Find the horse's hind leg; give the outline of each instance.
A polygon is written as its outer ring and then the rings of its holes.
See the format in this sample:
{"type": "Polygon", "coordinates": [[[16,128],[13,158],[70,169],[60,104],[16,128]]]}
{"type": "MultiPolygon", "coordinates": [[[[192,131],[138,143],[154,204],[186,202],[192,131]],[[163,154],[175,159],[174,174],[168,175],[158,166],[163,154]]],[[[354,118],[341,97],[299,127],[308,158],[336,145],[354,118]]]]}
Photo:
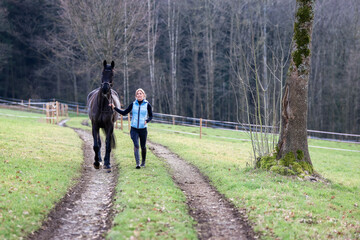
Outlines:
{"type": "Polygon", "coordinates": [[[101,157],[100,153],[101,149],[101,145],[99,133],[99,128],[93,126],[92,132],[93,136],[94,143],[93,148],[95,155],[94,160],[95,160],[93,165],[95,169],[99,169],[100,165],[101,157]]]}

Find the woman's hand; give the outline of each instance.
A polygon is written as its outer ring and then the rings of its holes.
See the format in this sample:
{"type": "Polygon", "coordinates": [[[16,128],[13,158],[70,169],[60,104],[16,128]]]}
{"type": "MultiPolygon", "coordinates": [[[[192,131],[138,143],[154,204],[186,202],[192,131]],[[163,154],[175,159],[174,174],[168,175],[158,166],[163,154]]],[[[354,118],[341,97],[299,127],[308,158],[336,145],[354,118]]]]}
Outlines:
{"type": "Polygon", "coordinates": [[[114,108],[115,107],[113,103],[111,103],[108,105],[112,107],[113,110],[114,108]]]}

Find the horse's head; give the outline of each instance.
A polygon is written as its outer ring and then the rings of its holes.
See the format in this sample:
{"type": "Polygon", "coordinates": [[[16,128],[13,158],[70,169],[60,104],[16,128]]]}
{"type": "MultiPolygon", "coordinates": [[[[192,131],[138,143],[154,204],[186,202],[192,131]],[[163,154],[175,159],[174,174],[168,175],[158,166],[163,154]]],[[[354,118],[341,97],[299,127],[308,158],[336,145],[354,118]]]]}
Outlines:
{"type": "Polygon", "coordinates": [[[113,77],[114,61],[111,62],[111,65],[108,65],[106,60],[104,60],[103,65],[104,67],[102,73],[102,77],[101,90],[103,94],[108,94],[113,84],[113,77]]]}

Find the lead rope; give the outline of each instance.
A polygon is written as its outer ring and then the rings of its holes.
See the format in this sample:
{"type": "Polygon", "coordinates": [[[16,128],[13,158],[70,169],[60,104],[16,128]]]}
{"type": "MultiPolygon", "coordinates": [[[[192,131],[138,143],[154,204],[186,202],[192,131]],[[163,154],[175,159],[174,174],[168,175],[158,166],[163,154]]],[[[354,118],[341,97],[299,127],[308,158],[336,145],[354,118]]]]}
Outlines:
{"type": "MultiPolygon", "coordinates": [[[[106,96],[107,99],[110,105],[111,104],[113,103],[112,99],[113,101],[112,97],[111,90],[110,88],[110,99],[106,96]]],[[[113,112],[113,108],[111,106],[111,112],[113,112]]]]}
{"type": "MultiPolygon", "coordinates": [[[[108,100],[109,104],[112,104],[112,99],[111,88],[110,91],[110,100],[106,94],[103,94],[104,97],[108,100]]],[[[109,111],[113,112],[113,110],[111,106],[110,108],[111,110],[109,111]]],[[[105,110],[104,112],[106,112],[105,110]]]]}

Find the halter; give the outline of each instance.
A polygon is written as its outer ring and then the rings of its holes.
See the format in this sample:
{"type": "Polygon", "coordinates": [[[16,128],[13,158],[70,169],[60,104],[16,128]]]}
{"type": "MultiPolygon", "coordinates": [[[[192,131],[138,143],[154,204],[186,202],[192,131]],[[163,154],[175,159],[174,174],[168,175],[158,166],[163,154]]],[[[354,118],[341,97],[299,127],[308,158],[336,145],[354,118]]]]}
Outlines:
{"type": "MultiPolygon", "coordinates": [[[[103,94],[101,90],[101,92],[102,96],[106,98],[108,100],[109,104],[111,104],[113,103],[112,99],[112,95],[111,91],[112,87],[111,85],[112,79],[112,73],[111,76],[107,76],[108,79],[105,80],[108,80],[101,83],[101,89],[107,84],[108,84],[110,95],[110,97],[107,96],[107,94],[103,94]],[[111,80],[111,82],[107,81],[109,80],[111,80]]],[[[106,64],[106,61],[104,61],[104,67],[102,75],[103,75],[102,80],[103,81],[104,79],[104,73],[107,72],[105,73],[113,72],[113,65],[111,65],[112,66],[106,64]]],[[[110,110],[103,110],[100,112],[109,112],[113,113],[113,109],[110,107],[109,106],[110,110]]],[[[113,62],[111,63],[113,64],[113,62]]]]}

